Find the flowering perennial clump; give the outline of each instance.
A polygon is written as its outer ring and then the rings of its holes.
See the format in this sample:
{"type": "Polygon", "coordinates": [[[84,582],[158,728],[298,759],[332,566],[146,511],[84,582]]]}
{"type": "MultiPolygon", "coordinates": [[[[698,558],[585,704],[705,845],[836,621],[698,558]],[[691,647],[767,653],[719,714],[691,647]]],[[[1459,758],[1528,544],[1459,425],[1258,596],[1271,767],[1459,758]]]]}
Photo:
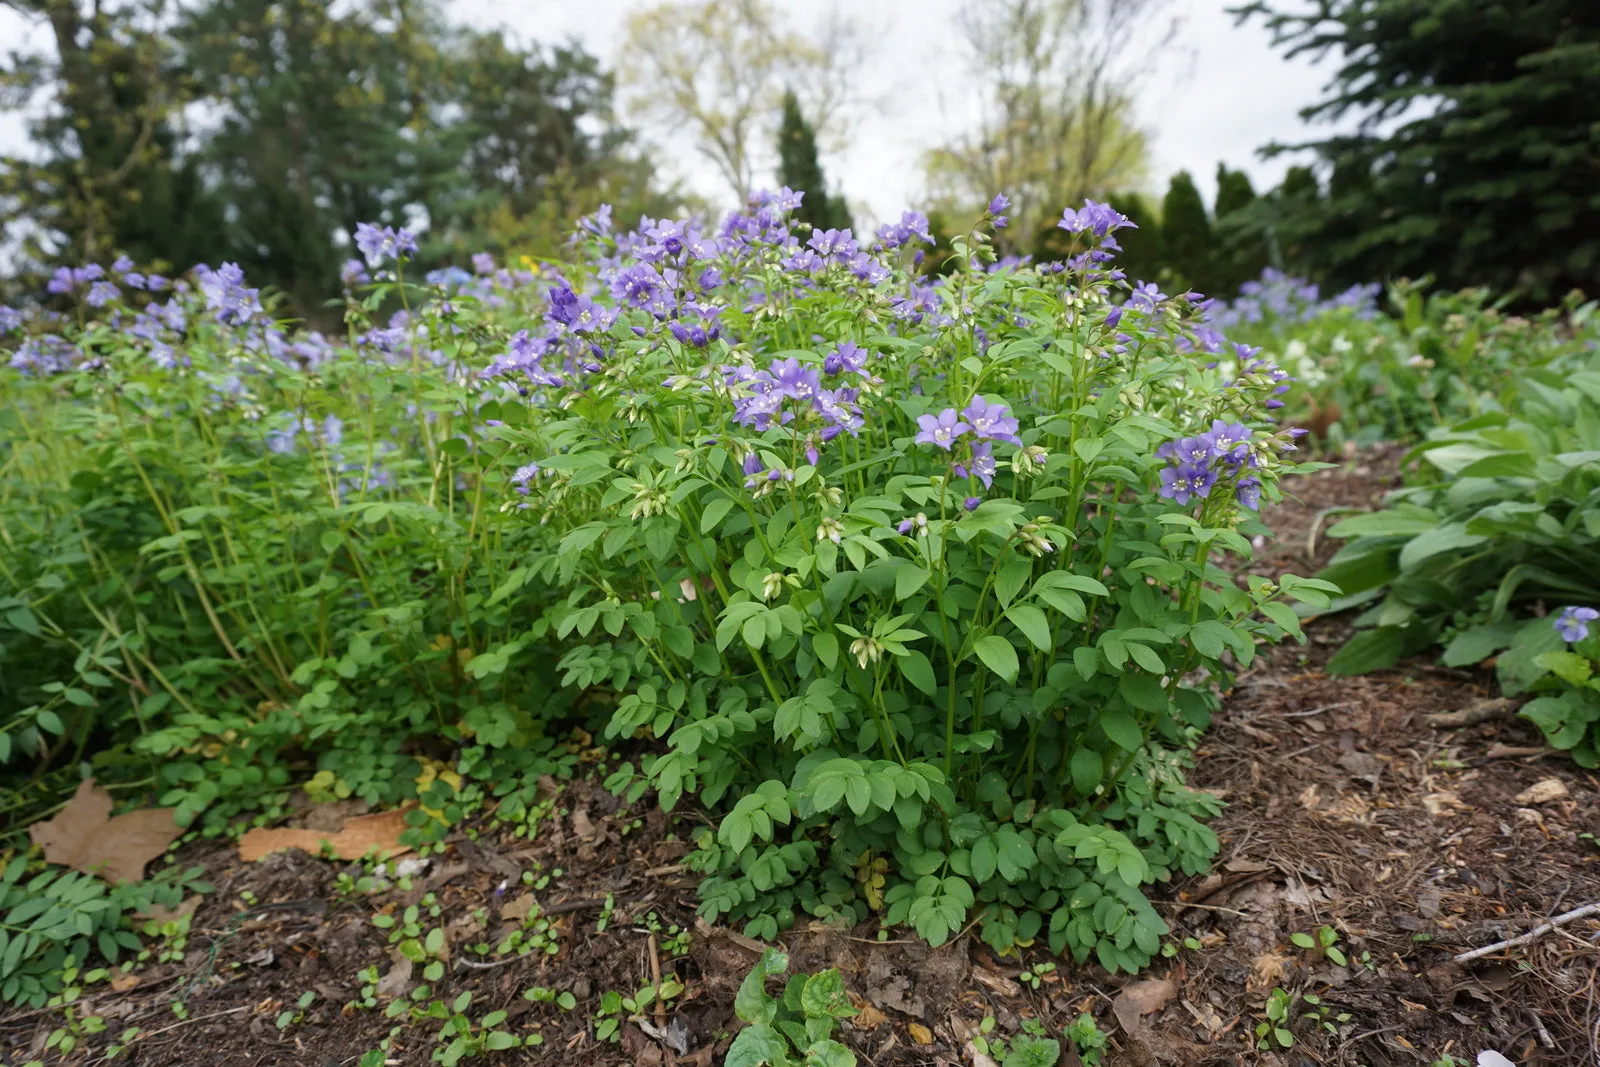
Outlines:
{"type": "Polygon", "coordinates": [[[1330,586],[1302,578],[1237,584],[1222,557],[1242,552],[1294,449],[1294,432],[1274,422],[1286,375],[1241,347],[1235,371],[1214,364],[1197,297],[1131,281],[1116,266],[1116,232],[1135,222],[1093,200],[1061,216],[1073,247],[1063,263],[998,262],[989,243],[1010,205],[997,195],[940,278],[922,274],[929,224],[914,211],[866,236],[794,223],[799,192],[762,193],[722,221],[646,219],[624,230],[606,209],[579,221],[566,262],[513,271],[480,254],[465,268],[416,273],[416,235],[363,223],[343,273],[349,343],[282,327],[235,264],[199,268],[164,290],[130,270],[65,274],[37,315],[0,314],[19,402],[29,411],[56,396],[51,380],[76,375],[96,439],[125,442],[115,493],[154,491],[153,501],[117,500],[140,515],[133,557],[166,564],[188,640],[212,649],[203,672],[178,677],[228,726],[220,741],[188,715],[134,737],[147,752],[219,752],[215,767],[173,763],[168,800],[192,815],[217,805],[225,771],[283,778],[276,754],[291,745],[373,803],[399,797],[416,776],[408,742],[447,738],[481,788],[503,790],[502,816],[555,755],[557,723],[582,690],[606,690],[598,730],[629,759],[608,781],[617,791],[703,805],[715,823],[695,836],[703,914],[769,937],[804,917],[908,926],[938,944],[975,918],[997,952],[1036,940],[1116,970],[1138,970],[1167,929],[1143,895],[1148,883],[1203,868],[1217,844],[1202,822],[1218,805],[1183,785],[1183,771],[1222,685],[1263,640],[1300,632],[1285,597],[1324,602],[1330,586]],[[278,530],[271,538],[222,536],[242,513],[278,530]],[[206,479],[154,467],[185,448],[206,479]],[[173,444],[159,451],[137,437],[156,426],[173,444]]]}

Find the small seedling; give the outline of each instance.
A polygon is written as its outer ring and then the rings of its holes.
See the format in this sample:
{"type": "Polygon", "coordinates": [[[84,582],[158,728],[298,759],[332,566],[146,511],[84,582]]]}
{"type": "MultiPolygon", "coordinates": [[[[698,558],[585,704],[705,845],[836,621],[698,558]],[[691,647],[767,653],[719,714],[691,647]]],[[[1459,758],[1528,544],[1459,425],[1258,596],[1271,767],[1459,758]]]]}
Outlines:
{"type": "Polygon", "coordinates": [[[845,1046],[831,1038],[838,1021],[859,1014],[850,1003],[839,972],[833,968],[815,975],[798,974],[789,980],[780,999],[772,997],[766,990],[766,978],[780,976],[787,970],[788,956],[769,947],[743,982],[735,998],[735,1014],[748,1025],[739,1031],[727,1053],[725,1067],[751,1067],[758,1064],[786,1064],[798,1062],[836,1067],[855,1067],[858,1058],[845,1046]]]}
{"type": "Polygon", "coordinates": [[[1065,1029],[1064,1036],[1076,1044],[1080,1059],[1085,1067],[1098,1067],[1102,1060],[1109,1041],[1108,1035],[1099,1028],[1092,1016],[1082,1012],[1077,1019],[1065,1029]]]}
{"type": "Polygon", "coordinates": [[[525,991],[523,995],[525,999],[535,1003],[553,1004],[563,1011],[572,1011],[576,1006],[576,998],[570,991],[557,991],[544,987],[536,986],[525,991]]]}
{"type": "Polygon", "coordinates": [[[1312,1007],[1302,1014],[1304,1019],[1334,1035],[1338,1035],[1338,1025],[1350,1021],[1353,1017],[1351,1013],[1345,1012],[1334,1014],[1328,1009],[1323,1008],[1319,996],[1307,993],[1303,998],[1304,1002],[1312,1007]]]}
{"type": "Polygon", "coordinates": [[[276,1020],[276,1027],[281,1032],[303,1021],[305,1011],[315,1001],[315,993],[308,990],[299,997],[294,1008],[281,1011],[276,1020]]]}
{"type": "Polygon", "coordinates": [[[1344,952],[1337,947],[1338,933],[1333,927],[1325,925],[1317,929],[1314,934],[1298,932],[1291,935],[1291,942],[1298,947],[1309,950],[1341,967],[1348,966],[1348,960],[1344,952]]]}
{"type": "Polygon", "coordinates": [[[614,1042],[619,1040],[620,1025],[624,1020],[640,1017],[659,1000],[665,1003],[684,993],[684,987],[674,976],[662,979],[659,989],[654,984],[642,986],[632,997],[626,997],[616,991],[608,991],[602,995],[600,1006],[595,1016],[596,1040],[614,1042]]]}
{"type": "Polygon", "coordinates": [[[1258,1038],[1257,1049],[1266,1050],[1275,1044],[1285,1050],[1295,1045],[1295,1037],[1288,1028],[1293,998],[1280,986],[1270,992],[1264,1006],[1266,1018],[1255,1026],[1255,1032],[1258,1038]]]}
{"type": "Polygon", "coordinates": [[[1022,970],[1018,977],[1019,981],[1031,989],[1037,991],[1046,977],[1056,970],[1056,964],[1048,962],[1043,962],[1022,970]]]}

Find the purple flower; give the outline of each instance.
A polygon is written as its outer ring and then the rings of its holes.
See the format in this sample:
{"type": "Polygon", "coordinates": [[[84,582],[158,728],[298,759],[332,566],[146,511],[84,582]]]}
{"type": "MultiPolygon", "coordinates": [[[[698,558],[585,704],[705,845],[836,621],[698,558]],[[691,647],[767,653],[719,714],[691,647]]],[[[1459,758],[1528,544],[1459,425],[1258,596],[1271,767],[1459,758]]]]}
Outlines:
{"type": "Polygon", "coordinates": [[[985,442],[980,441],[974,444],[972,449],[973,455],[971,466],[971,476],[978,478],[987,490],[991,487],[998,467],[992,455],[992,446],[985,442]]]}
{"type": "Polygon", "coordinates": [[[1158,491],[1158,495],[1172,500],[1179,505],[1186,505],[1194,498],[1205,498],[1216,481],[1216,474],[1207,468],[1188,463],[1174,467],[1169,467],[1162,470],[1160,475],[1162,484],[1158,491]]]}
{"type": "Polygon", "coordinates": [[[101,280],[93,283],[90,287],[85,299],[90,306],[98,308],[115,300],[120,296],[120,292],[116,285],[108,281],[101,280]]]}
{"type": "Polygon", "coordinates": [[[812,233],[806,245],[829,263],[844,262],[858,251],[858,244],[854,239],[851,229],[830,229],[812,233]]]}
{"type": "Polygon", "coordinates": [[[1600,611],[1590,607],[1568,606],[1563,609],[1553,623],[1561,638],[1568,643],[1574,643],[1586,639],[1589,635],[1589,624],[1600,618],[1600,611]]]}
{"type": "Polygon", "coordinates": [[[876,232],[879,243],[886,247],[900,248],[914,241],[925,243],[933,243],[933,239],[929,232],[929,223],[927,217],[920,212],[905,211],[899,223],[886,223],[880,226],[876,232]]]}
{"type": "Polygon", "coordinates": [[[914,528],[913,521],[909,518],[901,520],[896,527],[898,533],[902,536],[909,536],[914,528]]]}
{"type": "Polygon", "coordinates": [[[1248,476],[1239,480],[1236,487],[1235,497],[1239,505],[1250,510],[1259,510],[1262,486],[1260,480],[1252,476],[1248,476]]]}
{"type": "Polygon", "coordinates": [[[245,287],[243,270],[235,263],[224,262],[216,271],[203,264],[195,268],[200,290],[219,324],[236,325],[250,322],[263,312],[259,299],[259,289],[245,287]]]}
{"type": "Polygon", "coordinates": [[[1210,433],[1204,436],[1209,437],[1213,454],[1236,464],[1243,461],[1248,452],[1248,443],[1253,435],[1250,428],[1240,423],[1227,423],[1221,419],[1213,421],[1210,433]]]}
{"type": "Polygon", "coordinates": [[[986,212],[991,216],[994,227],[998,230],[1006,228],[1009,219],[1003,213],[1009,208],[1010,202],[1004,193],[998,193],[991,201],[986,212]]]}
{"type": "Polygon", "coordinates": [[[982,499],[976,496],[972,496],[965,499],[963,503],[964,509],[969,512],[975,511],[982,504],[982,499]]]}
{"type": "Polygon", "coordinates": [[[860,375],[864,373],[869,354],[866,350],[861,349],[853,341],[844,341],[838,345],[837,349],[824,358],[824,372],[830,376],[848,372],[860,375]]]}
{"type": "Polygon", "coordinates": [[[22,313],[13,308],[5,305],[0,305],[0,334],[21,328],[23,320],[22,313]]]}
{"type": "Polygon", "coordinates": [[[980,396],[975,396],[961,412],[976,437],[985,440],[998,440],[1017,445],[1022,444],[1017,435],[1019,427],[1018,420],[1010,416],[1008,407],[1003,404],[990,404],[980,396]]]}
{"type": "Polygon", "coordinates": [[[495,262],[493,256],[487,252],[479,252],[471,255],[471,261],[474,271],[479,275],[488,275],[493,273],[495,269],[495,262]]]}
{"type": "Polygon", "coordinates": [[[538,476],[542,469],[537,462],[532,462],[518,468],[511,477],[511,481],[519,493],[525,495],[529,493],[529,483],[538,476]]]}
{"type": "Polygon", "coordinates": [[[1131,220],[1108,205],[1086,199],[1083,207],[1076,210],[1069,208],[1065,209],[1057,227],[1073,233],[1093,232],[1098,238],[1105,238],[1113,231],[1120,228],[1138,228],[1131,220]]]}
{"type": "Polygon", "coordinates": [[[916,443],[932,444],[949,451],[957,439],[972,429],[960,419],[955,408],[946,408],[937,416],[926,414],[918,417],[919,432],[914,439],[916,443]]]}
{"type": "Polygon", "coordinates": [[[397,230],[392,227],[379,227],[372,223],[357,223],[355,243],[371,267],[377,268],[390,258],[397,259],[415,255],[417,251],[416,236],[404,229],[397,230]]]}
{"type": "Polygon", "coordinates": [[[820,389],[820,378],[815,368],[801,364],[797,359],[792,358],[782,361],[774,361],[768,369],[780,395],[795,399],[813,399],[820,389]]]}

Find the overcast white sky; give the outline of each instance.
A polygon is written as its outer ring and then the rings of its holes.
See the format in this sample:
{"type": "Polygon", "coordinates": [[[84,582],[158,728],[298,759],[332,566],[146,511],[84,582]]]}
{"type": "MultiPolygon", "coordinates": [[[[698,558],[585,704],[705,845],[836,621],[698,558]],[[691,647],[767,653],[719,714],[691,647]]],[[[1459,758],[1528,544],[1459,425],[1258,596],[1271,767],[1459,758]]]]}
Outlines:
{"type": "MultiPolygon", "coordinates": [[[[1258,189],[1278,182],[1287,160],[1259,161],[1255,150],[1272,140],[1299,140],[1305,132],[1296,112],[1316,99],[1328,72],[1303,60],[1288,62],[1270,48],[1268,35],[1257,20],[1239,27],[1225,9],[1236,0],[1171,0],[1171,12],[1182,18],[1181,48],[1164,62],[1141,95],[1142,120],[1152,136],[1155,159],[1150,188],[1159,192],[1172,172],[1187,168],[1210,201],[1219,159],[1249,172],[1258,189]]],[[[861,223],[892,217],[920,200],[923,187],[919,163],[922,151],[939,142],[947,120],[938,97],[959,98],[961,85],[952,22],[961,0],[838,0],[842,7],[873,28],[860,93],[881,105],[859,119],[846,151],[823,157],[828,180],[843,191],[861,223]],[[950,72],[936,87],[936,71],[950,72]]],[[[480,27],[504,26],[522,39],[553,41],[574,37],[609,66],[628,13],[651,0],[447,0],[453,17],[480,27]]],[[[707,165],[686,150],[661,162],[717,204],[729,198],[707,165]]],[[[775,0],[799,30],[813,25],[830,0],[775,0]]],[[[0,42],[9,45],[23,41],[24,27],[10,10],[0,7],[0,42]]],[[[17,116],[0,115],[0,145],[14,146],[23,133],[17,116]]]]}

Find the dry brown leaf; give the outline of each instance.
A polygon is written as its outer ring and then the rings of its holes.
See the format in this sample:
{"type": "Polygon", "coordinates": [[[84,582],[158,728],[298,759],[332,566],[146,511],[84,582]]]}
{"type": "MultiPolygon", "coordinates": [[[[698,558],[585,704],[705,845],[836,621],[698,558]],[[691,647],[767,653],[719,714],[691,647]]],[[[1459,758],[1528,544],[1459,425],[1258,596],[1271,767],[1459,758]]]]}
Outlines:
{"type": "Polygon", "coordinates": [[[140,978],[137,974],[124,973],[113,976],[110,981],[110,986],[113,991],[119,993],[128,991],[139,984],[140,978]]]}
{"type": "Polygon", "coordinates": [[[914,1044],[924,1046],[933,1045],[933,1036],[929,1028],[920,1023],[913,1022],[909,1024],[907,1028],[910,1038],[914,1044]]]}
{"type": "Polygon", "coordinates": [[[519,923],[524,922],[536,905],[535,896],[530,892],[526,892],[503,905],[500,912],[501,920],[519,923]]]}
{"type": "Polygon", "coordinates": [[[315,855],[320,854],[325,842],[335,857],[345,860],[358,860],[373,852],[380,858],[402,854],[411,850],[411,846],[400,843],[399,835],[407,828],[404,811],[396,810],[348,818],[339,832],[331,834],[314,830],[290,828],[254,829],[244,834],[239,841],[239,857],[246,862],[254,862],[273,852],[288,849],[299,849],[315,855]]]}
{"type": "Polygon", "coordinates": [[[1260,955],[1252,962],[1250,978],[1246,985],[1253,990],[1264,990],[1271,987],[1281,979],[1290,960],[1286,956],[1270,951],[1260,955]]]}
{"type": "Polygon", "coordinates": [[[1131,1036],[1144,1027],[1140,1017],[1160,1010],[1177,994],[1177,988],[1174,982],[1165,978],[1136,982],[1124,987],[1113,1002],[1112,1010],[1124,1032],[1131,1036]]]}
{"type": "Polygon", "coordinates": [[[1439,817],[1443,817],[1456,814],[1465,808],[1458,795],[1451,791],[1441,791],[1426,794],[1420,798],[1425,809],[1432,815],[1439,817]]]}
{"type": "Polygon", "coordinates": [[[573,831],[581,840],[592,841],[598,839],[600,833],[591,820],[586,810],[578,808],[573,811],[571,816],[573,831]]]}
{"type": "Polygon", "coordinates": [[[146,910],[134,913],[134,917],[153,920],[159,923],[164,923],[193,915],[202,899],[198,893],[185,899],[175,908],[169,908],[154,903],[146,910]]]}
{"type": "Polygon", "coordinates": [[[53,819],[32,824],[29,829],[31,840],[42,849],[46,860],[90,874],[97,874],[111,882],[142,881],[146,863],[162,854],[183,831],[175,824],[173,808],[143,809],[110,818],[113,799],[90,778],[81,783],[71,800],[53,819]]]}
{"type": "Polygon", "coordinates": [[[964,1052],[968,1060],[970,1067],[999,1067],[996,1061],[987,1055],[979,1051],[973,1042],[969,1041],[964,1045],[964,1052]]]}
{"type": "Polygon", "coordinates": [[[1569,791],[1564,782],[1555,778],[1547,778],[1536,783],[1515,797],[1515,801],[1520,805],[1543,804],[1569,796],[1569,791]]]}
{"type": "Polygon", "coordinates": [[[979,983],[999,995],[1007,997],[1019,996],[1021,991],[1018,984],[1005,976],[989,970],[980,966],[974,966],[972,970],[972,977],[979,983]]]}
{"type": "Polygon", "coordinates": [[[381,996],[391,998],[403,995],[409,990],[414,966],[410,959],[395,952],[392,956],[392,965],[389,971],[381,977],[376,986],[375,992],[381,996]]]}
{"type": "Polygon", "coordinates": [[[1224,866],[1227,871],[1235,873],[1259,873],[1273,869],[1273,865],[1243,858],[1236,858],[1228,861],[1224,866]]]}
{"type": "Polygon", "coordinates": [[[1315,810],[1318,805],[1320,799],[1319,792],[1319,786],[1315,783],[1310,785],[1298,795],[1298,799],[1302,806],[1310,810],[1315,810]]]}
{"type": "Polygon", "coordinates": [[[874,1030],[888,1021],[887,1015],[870,1002],[862,998],[851,996],[851,1001],[858,1010],[858,1014],[851,1019],[851,1025],[858,1030],[867,1031],[874,1030]]]}

